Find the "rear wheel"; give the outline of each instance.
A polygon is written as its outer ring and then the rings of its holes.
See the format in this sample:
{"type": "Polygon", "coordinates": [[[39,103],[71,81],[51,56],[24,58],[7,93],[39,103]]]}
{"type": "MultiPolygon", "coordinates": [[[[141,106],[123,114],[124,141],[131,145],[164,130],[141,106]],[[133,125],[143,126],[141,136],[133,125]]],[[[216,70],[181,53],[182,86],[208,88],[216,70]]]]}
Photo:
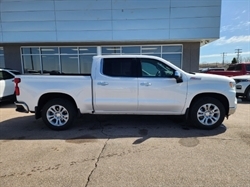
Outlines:
{"type": "Polygon", "coordinates": [[[223,121],[225,116],[225,109],[221,102],[216,99],[208,97],[197,100],[193,105],[192,105],[190,113],[192,123],[197,127],[203,129],[213,129],[217,127],[222,124],[223,121]]]}
{"type": "Polygon", "coordinates": [[[70,101],[62,99],[54,99],[52,100],[51,100],[47,103],[44,106],[42,110],[42,118],[45,124],[50,128],[54,130],[64,130],[70,127],[72,124],[76,115],[76,109],[75,107],[70,101]]]}

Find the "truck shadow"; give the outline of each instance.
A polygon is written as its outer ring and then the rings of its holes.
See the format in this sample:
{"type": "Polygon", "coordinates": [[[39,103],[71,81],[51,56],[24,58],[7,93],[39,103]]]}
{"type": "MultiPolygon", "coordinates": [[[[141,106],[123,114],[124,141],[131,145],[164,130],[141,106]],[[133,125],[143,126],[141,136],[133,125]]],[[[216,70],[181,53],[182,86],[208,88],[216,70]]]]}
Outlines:
{"type": "Polygon", "coordinates": [[[14,101],[2,101],[4,102],[0,102],[0,108],[15,108],[15,106],[14,101]]]}
{"type": "Polygon", "coordinates": [[[64,131],[54,131],[47,128],[41,119],[35,120],[33,116],[15,118],[1,122],[0,125],[0,140],[8,141],[15,140],[54,140],[52,139],[64,140],[68,143],[86,143],[95,142],[99,139],[133,138],[137,139],[132,144],[139,144],[151,138],[193,138],[210,136],[214,136],[226,132],[226,127],[223,125],[213,130],[202,130],[194,128],[195,127],[184,128],[185,123],[181,118],[177,117],[155,116],[141,116],[137,115],[133,116],[129,115],[114,115],[110,116],[100,115],[84,115],[80,118],[75,120],[73,127],[64,131]]]}

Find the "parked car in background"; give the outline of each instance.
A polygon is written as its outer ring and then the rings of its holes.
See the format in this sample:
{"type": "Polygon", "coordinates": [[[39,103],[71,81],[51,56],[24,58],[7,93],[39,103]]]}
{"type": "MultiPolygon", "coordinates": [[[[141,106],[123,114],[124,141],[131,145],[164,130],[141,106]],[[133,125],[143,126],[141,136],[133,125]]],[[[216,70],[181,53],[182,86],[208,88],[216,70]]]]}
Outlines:
{"type": "Polygon", "coordinates": [[[250,101],[250,75],[243,75],[241,76],[237,76],[231,77],[235,80],[236,84],[236,95],[237,97],[241,96],[247,100],[250,101]]]}
{"type": "Polygon", "coordinates": [[[225,71],[225,69],[223,68],[203,68],[199,70],[199,72],[204,73],[208,72],[209,71],[225,71]]]}
{"type": "Polygon", "coordinates": [[[213,70],[212,69],[207,71],[206,73],[220,75],[228,76],[229,77],[234,76],[245,75],[250,74],[250,62],[248,63],[243,63],[233,64],[229,66],[227,70],[223,71],[213,70]]]}
{"type": "Polygon", "coordinates": [[[16,70],[1,68],[0,69],[0,102],[7,100],[15,100],[16,96],[15,95],[15,91],[14,82],[15,75],[20,75],[20,72],[16,70]]]}

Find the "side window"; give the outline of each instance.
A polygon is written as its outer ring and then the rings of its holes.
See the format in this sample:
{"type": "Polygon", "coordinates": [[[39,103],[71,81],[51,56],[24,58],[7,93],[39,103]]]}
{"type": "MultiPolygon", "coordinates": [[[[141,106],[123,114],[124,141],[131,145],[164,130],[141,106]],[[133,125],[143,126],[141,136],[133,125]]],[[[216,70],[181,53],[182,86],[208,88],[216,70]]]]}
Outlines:
{"type": "Polygon", "coordinates": [[[0,71],[0,80],[3,80],[3,71],[0,71]]]}
{"type": "Polygon", "coordinates": [[[242,66],[243,65],[239,64],[237,66],[236,64],[235,70],[237,71],[242,70],[242,66]]]}
{"type": "Polygon", "coordinates": [[[235,66],[229,66],[227,70],[230,71],[231,71],[235,70],[235,66]]]}
{"type": "Polygon", "coordinates": [[[4,80],[10,79],[14,78],[14,76],[7,72],[3,71],[2,70],[2,75],[4,80]]]}
{"type": "Polygon", "coordinates": [[[142,58],[141,60],[140,58],[141,70],[141,76],[144,77],[173,77],[174,73],[174,69],[173,69],[165,64],[157,60],[151,59],[142,58]]]}
{"type": "Polygon", "coordinates": [[[136,59],[128,58],[104,58],[103,61],[103,74],[108,76],[115,77],[136,77],[136,59]]]}
{"type": "Polygon", "coordinates": [[[250,64],[246,64],[246,71],[250,71],[250,64]]]}

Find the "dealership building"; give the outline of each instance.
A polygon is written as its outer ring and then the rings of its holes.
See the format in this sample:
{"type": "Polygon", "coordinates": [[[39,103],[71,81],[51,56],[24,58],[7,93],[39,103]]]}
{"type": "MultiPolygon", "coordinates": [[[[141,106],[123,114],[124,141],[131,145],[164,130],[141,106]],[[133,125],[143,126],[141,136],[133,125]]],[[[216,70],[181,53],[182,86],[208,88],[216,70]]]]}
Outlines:
{"type": "Polygon", "coordinates": [[[211,42],[219,38],[220,30],[221,0],[0,0],[0,67],[16,69],[26,74],[43,74],[52,71],[57,71],[65,73],[90,73],[92,57],[96,55],[125,54],[138,54],[153,55],[161,57],[171,62],[186,71],[198,71],[200,50],[201,46],[211,42]]]}

